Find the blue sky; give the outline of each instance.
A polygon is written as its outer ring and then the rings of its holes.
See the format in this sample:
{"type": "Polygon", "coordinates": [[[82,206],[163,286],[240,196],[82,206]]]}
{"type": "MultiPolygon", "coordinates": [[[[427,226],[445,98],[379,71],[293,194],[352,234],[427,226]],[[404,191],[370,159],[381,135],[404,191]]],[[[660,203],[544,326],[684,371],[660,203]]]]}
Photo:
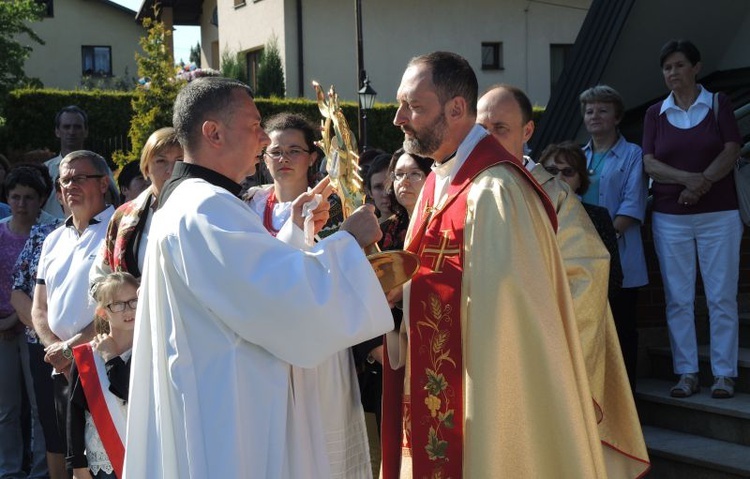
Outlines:
{"type": "MultiPolygon", "coordinates": [[[[190,48],[200,41],[200,31],[199,27],[185,26],[177,26],[174,33],[174,39],[175,61],[178,62],[182,59],[186,62],[189,60],[190,48]]],[[[138,11],[142,3],[142,0],[111,0],[114,2],[122,5],[135,11],[138,11]]]]}

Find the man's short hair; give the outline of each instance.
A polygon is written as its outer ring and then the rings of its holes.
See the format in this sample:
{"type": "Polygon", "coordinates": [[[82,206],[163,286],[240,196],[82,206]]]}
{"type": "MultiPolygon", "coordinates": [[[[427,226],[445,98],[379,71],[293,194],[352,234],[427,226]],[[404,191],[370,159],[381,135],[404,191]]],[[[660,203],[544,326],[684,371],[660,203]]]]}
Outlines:
{"type": "Polygon", "coordinates": [[[223,121],[229,121],[234,111],[235,106],[232,101],[232,93],[236,90],[243,90],[252,98],[254,97],[251,88],[247,85],[239,81],[221,77],[202,77],[192,81],[182,88],[177,97],[174,104],[173,125],[180,143],[184,149],[188,150],[195,146],[201,135],[200,128],[205,120],[219,118],[223,121]]]}
{"type": "Polygon", "coordinates": [[[87,150],[78,150],[70,153],[63,158],[60,163],[59,167],[61,170],[63,166],[74,161],[82,159],[86,159],[95,170],[97,174],[101,174],[105,177],[109,175],[109,168],[105,159],[100,155],[94,152],[87,150]]]}
{"type": "Polygon", "coordinates": [[[437,91],[439,101],[443,104],[452,99],[459,96],[465,99],[470,113],[476,116],[477,112],[478,88],[478,82],[474,71],[466,59],[459,55],[451,52],[438,51],[410,59],[407,67],[423,64],[427,65],[431,68],[432,76],[432,81],[437,91]]]}
{"type": "Polygon", "coordinates": [[[83,120],[84,126],[88,130],[88,119],[87,115],[85,111],[79,107],[75,105],[70,105],[65,107],[58,111],[55,117],[55,129],[59,128],[62,115],[65,113],[72,113],[80,115],[83,120]]]}
{"type": "Polygon", "coordinates": [[[523,90],[513,85],[502,83],[491,86],[487,89],[482,96],[496,89],[503,89],[510,93],[514,98],[520,109],[522,114],[522,120],[524,125],[533,120],[533,108],[530,100],[523,90]]]}
{"type": "Polygon", "coordinates": [[[613,105],[615,116],[618,120],[622,118],[625,109],[624,102],[620,94],[613,88],[607,85],[597,85],[586,90],[580,94],[579,98],[582,116],[585,116],[586,105],[590,103],[609,103],[613,105]]]}

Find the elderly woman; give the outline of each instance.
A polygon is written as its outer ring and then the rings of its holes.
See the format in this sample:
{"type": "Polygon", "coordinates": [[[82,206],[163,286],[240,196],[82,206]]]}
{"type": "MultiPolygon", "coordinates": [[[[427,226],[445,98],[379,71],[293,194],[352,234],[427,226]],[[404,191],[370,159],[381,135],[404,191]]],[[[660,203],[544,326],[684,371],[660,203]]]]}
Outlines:
{"type": "Polygon", "coordinates": [[[148,139],[142,150],[140,162],[140,168],[144,177],[151,181],[151,185],[133,200],[120,206],[115,212],[110,220],[100,261],[96,261],[90,275],[90,283],[92,284],[112,272],[127,272],[140,279],[144,259],[149,229],[155,211],[158,206],[158,199],[162,188],[171,175],[175,162],[183,160],[183,152],[173,128],[167,127],[155,131],[148,139]]]}
{"type": "MultiPolygon", "coordinates": [[[[587,161],[579,145],[572,142],[562,142],[564,143],[550,145],[544,149],[540,157],[539,162],[548,172],[569,185],[572,191],[581,196],[586,194],[590,187],[590,180],[587,170],[587,161]]],[[[616,232],[608,210],[603,207],[584,202],[582,204],[607,249],[610,254],[609,297],[611,303],[620,293],[623,280],[623,275],[616,232]]],[[[622,345],[623,337],[618,329],[618,336],[622,345]]]]}
{"type": "Polygon", "coordinates": [[[700,53],[694,44],[685,40],[673,40],[662,46],[660,64],[665,82],[671,92],[666,99],[650,107],[645,115],[643,147],[645,171],[653,180],[653,236],[665,290],[667,319],[675,373],[680,376],[679,382],[670,390],[673,397],[688,397],[699,390],[697,344],[694,320],[694,310],[697,255],[707,300],[710,322],[711,364],[715,381],[711,389],[713,398],[728,398],[734,395],[734,379],[737,375],[738,351],[738,314],[737,297],[742,229],[732,172],[742,140],[729,98],[722,94],[713,94],[695,82],[702,66],[700,53]]]}
{"type": "MultiPolygon", "coordinates": [[[[22,379],[22,373],[30,375],[27,364],[21,367],[22,357],[28,357],[24,326],[10,300],[12,287],[12,273],[17,259],[29,237],[32,227],[42,219],[41,209],[51,190],[51,181],[45,167],[21,166],[10,170],[4,181],[4,185],[11,210],[11,216],[5,221],[0,222],[0,292],[0,454],[3,458],[2,469],[3,477],[13,477],[22,476],[24,446],[21,417],[22,403],[22,386],[29,378],[22,379]]],[[[34,448],[35,473],[40,473],[38,467],[44,468],[44,449],[34,448]]],[[[33,401],[33,391],[28,389],[30,400],[33,401]]],[[[38,421],[34,407],[34,425],[38,421]]],[[[35,433],[41,432],[38,428],[35,433]]]]}
{"type": "Polygon", "coordinates": [[[584,124],[591,137],[583,149],[586,159],[586,172],[590,185],[581,198],[584,203],[607,208],[615,229],[623,275],[622,288],[619,293],[610,299],[610,303],[631,385],[635,387],[638,342],[636,306],[639,288],[648,283],[648,278],[641,229],[645,217],[647,197],[647,179],[643,171],[642,154],[640,147],[625,140],[617,129],[624,112],[624,102],[619,93],[608,85],[598,85],[582,92],[579,98],[584,124]]]}

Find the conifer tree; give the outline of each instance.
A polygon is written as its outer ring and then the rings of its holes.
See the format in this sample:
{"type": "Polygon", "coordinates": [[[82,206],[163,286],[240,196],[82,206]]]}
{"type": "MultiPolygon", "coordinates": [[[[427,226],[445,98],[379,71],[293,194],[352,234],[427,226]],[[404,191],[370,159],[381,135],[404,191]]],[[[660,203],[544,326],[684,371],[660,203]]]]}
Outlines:
{"type": "Polygon", "coordinates": [[[115,153],[115,161],[120,165],[139,159],[142,148],[150,135],[158,129],[172,125],[173,104],[179,91],[185,82],[177,79],[172,57],[168,47],[168,38],[171,33],[162,22],[147,18],[142,23],[148,31],[146,36],[141,38],[140,45],[144,53],[135,55],[141,84],[135,93],[132,105],[134,113],[131,121],[128,135],[131,145],[130,152],[115,153]]]}
{"type": "Polygon", "coordinates": [[[268,42],[260,59],[257,78],[258,86],[256,94],[260,97],[272,97],[285,98],[285,93],[284,73],[282,62],[279,51],[277,37],[273,36],[268,42]]]}

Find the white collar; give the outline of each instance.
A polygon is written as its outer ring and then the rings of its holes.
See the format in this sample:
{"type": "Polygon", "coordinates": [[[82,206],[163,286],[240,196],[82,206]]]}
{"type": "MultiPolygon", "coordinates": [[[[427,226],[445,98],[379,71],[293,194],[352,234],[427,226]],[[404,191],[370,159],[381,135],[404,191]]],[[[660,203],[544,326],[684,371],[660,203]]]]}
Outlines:
{"type": "Polygon", "coordinates": [[[481,140],[489,134],[481,125],[475,124],[459,146],[456,153],[452,159],[440,164],[434,163],[432,168],[438,178],[445,177],[453,178],[457,173],[470,154],[481,140]]]}
{"type": "MultiPolygon", "coordinates": [[[[709,108],[712,108],[713,98],[713,94],[704,88],[699,83],[699,93],[694,102],[690,107],[691,108],[696,105],[702,104],[709,108]]],[[[685,111],[676,105],[674,98],[674,93],[670,92],[669,96],[663,101],[659,114],[661,114],[670,109],[675,109],[681,111],[685,111]]]]}

